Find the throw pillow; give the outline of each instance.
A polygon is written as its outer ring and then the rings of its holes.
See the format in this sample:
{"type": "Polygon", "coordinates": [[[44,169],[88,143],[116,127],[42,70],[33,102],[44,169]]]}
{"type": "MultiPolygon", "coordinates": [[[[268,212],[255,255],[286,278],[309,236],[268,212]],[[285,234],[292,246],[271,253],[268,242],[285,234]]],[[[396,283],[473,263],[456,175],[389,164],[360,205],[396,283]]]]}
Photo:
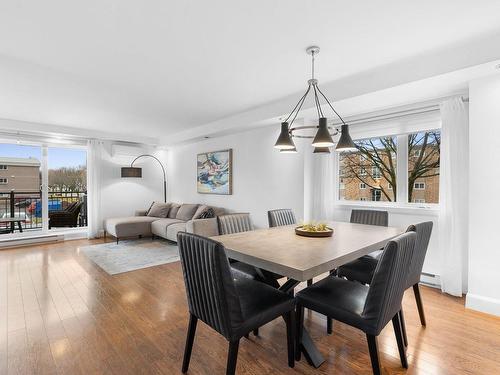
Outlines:
{"type": "Polygon", "coordinates": [[[170,210],[168,214],[168,218],[170,218],[175,219],[178,211],[180,207],[180,205],[172,202],[170,210]]]}
{"type": "Polygon", "coordinates": [[[152,217],[166,218],[168,215],[170,208],[170,204],[168,203],[154,202],[147,215],[147,216],[152,217]]]}
{"type": "Polygon", "coordinates": [[[198,204],[182,204],[177,213],[176,218],[180,220],[187,221],[192,219],[198,207],[198,204]]]}
{"type": "Polygon", "coordinates": [[[192,218],[193,219],[198,219],[202,213],[204,213],[209,207],[205,205],[200,205],[197,209],[192,218]]]}
{"type": "Polygon", "coordinates": [[[202,212],[198,218],[199,219],[203,219],[214,218],[215,216],[214,210],[213,209],[209,207],[203,212],[202,212]]]}

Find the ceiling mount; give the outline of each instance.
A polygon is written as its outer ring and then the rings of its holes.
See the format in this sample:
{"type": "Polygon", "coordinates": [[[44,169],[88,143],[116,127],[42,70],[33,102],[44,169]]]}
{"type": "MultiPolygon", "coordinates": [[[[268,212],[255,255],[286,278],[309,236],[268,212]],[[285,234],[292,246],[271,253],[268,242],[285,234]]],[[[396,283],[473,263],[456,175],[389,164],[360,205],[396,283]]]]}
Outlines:
{"type": "Polygon", "coordinates": [[[311,46],[306,49],[306,53],[310,55],[314,54],[315,55],[319,54],[320,50],[320,47],[316,46],[311,46]]]}

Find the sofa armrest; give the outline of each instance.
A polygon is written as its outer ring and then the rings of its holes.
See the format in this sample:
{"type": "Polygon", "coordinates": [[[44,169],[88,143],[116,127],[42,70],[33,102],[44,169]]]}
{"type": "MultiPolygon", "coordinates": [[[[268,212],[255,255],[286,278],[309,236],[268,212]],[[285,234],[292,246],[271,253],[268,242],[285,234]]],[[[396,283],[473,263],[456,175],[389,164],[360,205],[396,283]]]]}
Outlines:
{"type": "Polygon", "coordinates": [[[217,218],[209,218],[207,219],[198,219],[190,220],[186,222],[186,232],[208,237],[220,235],[219,234],[217,218]]]}
{"type": "Polygon", "coordinates": [[[135,213],[134,217],[135,216],[146,216],[148,211],[149,210],[136,210],[135,213]]]}

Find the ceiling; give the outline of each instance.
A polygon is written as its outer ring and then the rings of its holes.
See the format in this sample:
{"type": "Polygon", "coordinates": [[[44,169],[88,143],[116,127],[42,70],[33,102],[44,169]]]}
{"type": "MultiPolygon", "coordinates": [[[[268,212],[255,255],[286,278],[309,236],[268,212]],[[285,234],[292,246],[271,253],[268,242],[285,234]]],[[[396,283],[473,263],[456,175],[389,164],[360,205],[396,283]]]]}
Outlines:
{"type": "MultiPolygon", "coordinates": [[[[468,0],[430,1],[375,0],[360,2],[331,1],[261,0],[175,1],[89,0],[78,2],[62,0],[0,2],[0,118],[4,118],[131,135],[166,138],[267,104],[300,92],[310,74],[310,61],[303,49],[315,43],[322,48],[317,61],[317,78],[322,82],[345,82],[385,67],[426,56],[436,59],[440,51],[450,47],[467,55],[467,46],[500,33],[500,2],[483,0],[479,5],[468,0]]],[[[500,59],[499,46],[490,47],[500,59]]],[[[418,73],[417,69],[408,73],[408,77],[418,73]]]]}

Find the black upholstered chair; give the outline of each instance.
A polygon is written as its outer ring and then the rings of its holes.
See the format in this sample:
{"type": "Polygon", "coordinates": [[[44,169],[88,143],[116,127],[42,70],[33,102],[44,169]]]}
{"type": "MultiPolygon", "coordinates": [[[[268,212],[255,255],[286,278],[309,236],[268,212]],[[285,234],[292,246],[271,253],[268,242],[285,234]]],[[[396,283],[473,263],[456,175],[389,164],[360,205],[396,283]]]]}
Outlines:
{"type": "Polygon", "coordinates": [[[275,227],[289,225],[296,224],[296,219],[294,214],[291,209],[276,209],[268,211],[268,217],[269,227],[275,227]]]}
{"type": "MultiPolygon", "coordinates": [[[[424,327],[426,324],[424,310],[419,288],[419,283],[424,262],[433,227],[433,222],[429,221],[410,226],[406,231],[415,231],[417,236],[415,248],[411,262],[410,270],[408,276],[405,289],[412,287],[414,292],[421,323],[424,327]]],[[[337,271],[337,275],[346,279],[358,281],[365,284],[371,284],[374,273],[380,258],[380,252],[372,256],[373,253],[342,266],[337,271]]],[[[406,331],[404,329],[405,337],[405,344],[407,344],[406,331]]],[[[404,318],[402,320],[404,325],[404,318]]]]}
{"type": "MultiPolygon", "coordinates": [[[[273,273],[263,270],[239,261],[230,260],[231,267],[234,275],[238,277],[245,277],[260,281],[276,288],[280,286],[276,279],[283,277],[282,276],[273,274],[273,273]]],[[[253,226],[250,215],[249,213],[236,213],[232,214],[229,214],[218,216],[219,233],[223,235],[249,231],[253,230],[253,226]]]]}
{"type": "Polygon", "coordinates": [[[363,210],[355,209],[351,211],[350,223],[355,223],[368,225],[388,226],[388,211],[367,210],[363,210]]]}
{"type": "Polygon", "coordinates": [[[187,372],[189,365],[198,318],[225,337],[229,343],[229,349],[226,374],[235,374],[239,343],[240,339],[251,331],[279,317],[284,317],[287,328],[288,366],[294,367],[294,339],[295,301],[293,297],[266,284],[247,278],[233,278],[223,244],[210,239],[181,231],[177,237],[188,302],[190,317],[182,369],[183,373],[187,372]]]}
{"type": "MultiPolygon", "coordinates": [[[[356,282],[336,277],[328,277],[297,293],[297,316],[298,328],[296,340],[300,344],[303,326],[304,308],[310,309],[361,330],[366,334],[374,374],[380,374],[380,364],[377,345],[377,337],[385,326],[392,320],[397,341],[402,367],[407,368],[406,348],[403,339],[402,326],[399,313],[403,296],[405,289],[416,239],[416,233],[408,232],[388,242],[382,253],[373,277],[372,282],[369,286],[356,282]]],[[[296,349],[296,359],[300,359],[300,350],[296,349]]]]}

